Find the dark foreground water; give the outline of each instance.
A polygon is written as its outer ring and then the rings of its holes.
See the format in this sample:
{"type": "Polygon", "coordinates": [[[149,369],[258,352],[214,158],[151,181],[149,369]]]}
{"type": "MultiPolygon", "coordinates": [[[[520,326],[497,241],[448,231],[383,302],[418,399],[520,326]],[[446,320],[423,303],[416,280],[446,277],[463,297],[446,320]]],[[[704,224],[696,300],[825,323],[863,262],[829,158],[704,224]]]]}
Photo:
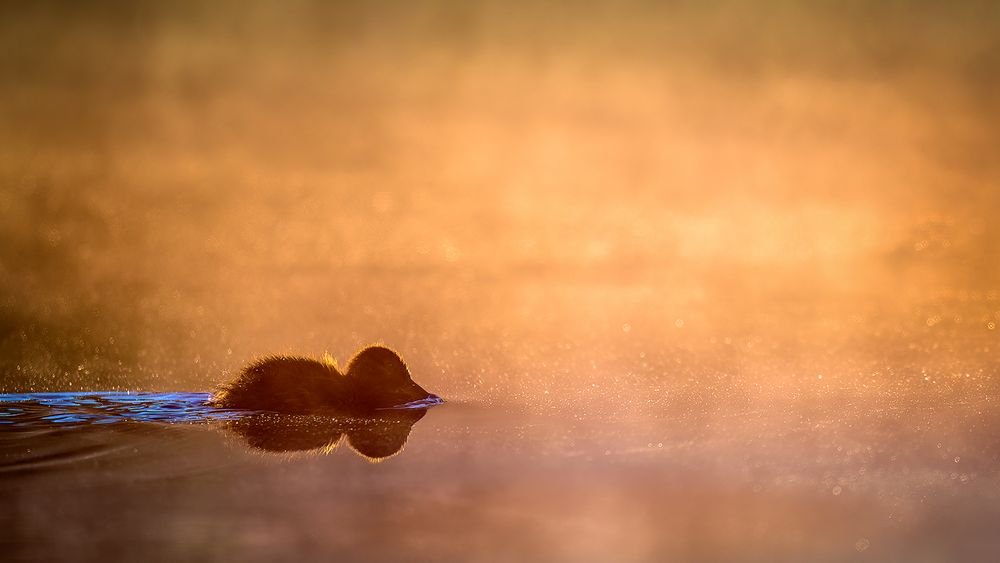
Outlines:
{"type": "Polygon", "coordinates": [[[273,561],[293,556],[298,560],[608,560],[907,561],[986,560],[1000,545],[993,531],[1000,512],[1000,476],[995,468],[1000,445],[978,405],[909,401],[891,405],[844,400],[800,401],[769,410],[734,409],[724,416],[693,416],[693,411],[664,414],[546,416],[454,401],[432,409],[406,409],[372,421],[218,410],[204,406],[207,394],[44,393],[0,395],[0,492],[4,501],[2,546],[7,561],[194,560],[273,561]]]}

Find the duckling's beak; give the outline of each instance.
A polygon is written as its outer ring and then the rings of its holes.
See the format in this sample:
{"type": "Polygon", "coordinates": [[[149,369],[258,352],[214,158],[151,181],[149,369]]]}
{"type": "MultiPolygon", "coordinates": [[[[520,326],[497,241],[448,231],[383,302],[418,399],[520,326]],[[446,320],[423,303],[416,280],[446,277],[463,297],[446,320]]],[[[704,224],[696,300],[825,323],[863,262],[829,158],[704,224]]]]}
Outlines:
{"type": "Polygon", "coordinates": [[[443,404],[444,400],[439,396],[435,394],[429,394],[425,398],[389,407],[378,408],[374,410],[418,409],[425,409],[437,405],[443,404]]]}

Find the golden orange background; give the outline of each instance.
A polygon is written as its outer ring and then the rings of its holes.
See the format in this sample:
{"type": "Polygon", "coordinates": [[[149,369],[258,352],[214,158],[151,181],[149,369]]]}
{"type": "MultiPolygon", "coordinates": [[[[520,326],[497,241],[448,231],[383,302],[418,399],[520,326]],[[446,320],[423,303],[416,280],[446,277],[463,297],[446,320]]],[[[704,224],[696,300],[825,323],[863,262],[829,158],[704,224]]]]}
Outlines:
{"type": "MultiPolygon", "coordinates": [[[[883,560],[967,560],[996,555],[987,522],[997,522],[1000,283],[1000,8],[994,2],[734,2],[417,2],[4,3],[0,18],[0,392],[96,390],[207,391],[262,353],[332,354],[344,361],[363,345],[381,341],[400,351],[420,384],[450,401],[416,425],[407,451],[377,470],[328,460],[351,479],[328,482],[318,460],[281,471],[247,465],[270,503],[242,536],[230,535],[230,513],[200,521],[173,504],[137,523],[229,547],[265,544],[284,554],[336,543],[348,559],[373,546],[424,549],[454,559],[677,559],[844,560],[862,553],[883,560]]],[[[246,502],[239,491],[197,481],[199,515],[246,502]]],[[[213,447],[191,446],[189,460],[216,459],[213,447]]]]}

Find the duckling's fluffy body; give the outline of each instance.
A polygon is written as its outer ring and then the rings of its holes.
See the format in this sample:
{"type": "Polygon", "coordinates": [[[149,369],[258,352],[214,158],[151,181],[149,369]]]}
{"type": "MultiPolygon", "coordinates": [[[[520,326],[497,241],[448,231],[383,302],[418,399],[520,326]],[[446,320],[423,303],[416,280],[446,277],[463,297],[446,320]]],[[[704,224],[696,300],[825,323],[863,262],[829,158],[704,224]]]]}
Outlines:
{"type": "Polygon", "coordinates": [[[360,351],[349,363],[343,374],[332,359],[328,357],[321,361],[300,357],[278,356],[264,358],[249,364],[234,381],[220,389],[210,400],[212,406],[293,413],[315,413],[329,411],[352,413],[364,413],[434,397],[413,381],[405,364],[395,352],[382,346],[371,346],[360,351]]]}

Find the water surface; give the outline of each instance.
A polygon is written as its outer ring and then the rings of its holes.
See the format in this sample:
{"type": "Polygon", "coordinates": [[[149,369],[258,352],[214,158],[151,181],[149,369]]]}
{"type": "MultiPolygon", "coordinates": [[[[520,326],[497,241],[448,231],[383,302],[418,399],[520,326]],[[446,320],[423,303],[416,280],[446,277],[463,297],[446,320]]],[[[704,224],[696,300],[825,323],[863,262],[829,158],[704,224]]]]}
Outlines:
{"type": "Polygon", "coordinates": [[[303,557],[390,560],[472,559],[651,560],[667,556],[690,560],[844,560],[885,557],[927,561],[984,557],[997,547],[988,523],[999,516],[995,418],[976,401],[925,401],[899,396],[891,405],[850,394],[779,402],[766,409],[747,406],[708,416],[706,407],[634,413],[529,413],[461,402],[447,403],[406,424],[405,448],[377,463],[336,440],[309,441],[324,424],[310,417],[259,421],[284,447],[265,447],[237,426],[261,414],[206,408],[207,394],[9,394],[0,397],[3,491],[9,502],[7,544],[18,558],[90,559],[143,557],[272,560],[292,551],[303,557]]]}

